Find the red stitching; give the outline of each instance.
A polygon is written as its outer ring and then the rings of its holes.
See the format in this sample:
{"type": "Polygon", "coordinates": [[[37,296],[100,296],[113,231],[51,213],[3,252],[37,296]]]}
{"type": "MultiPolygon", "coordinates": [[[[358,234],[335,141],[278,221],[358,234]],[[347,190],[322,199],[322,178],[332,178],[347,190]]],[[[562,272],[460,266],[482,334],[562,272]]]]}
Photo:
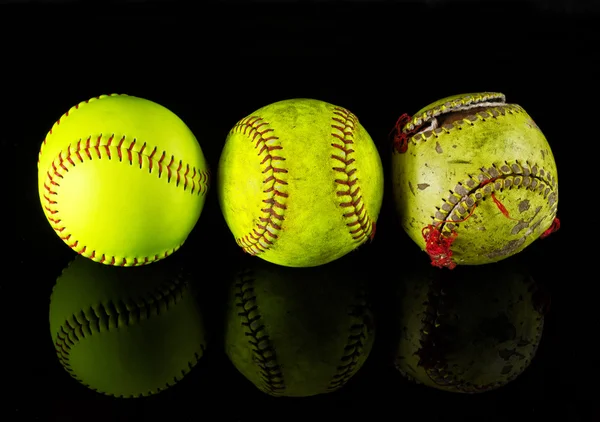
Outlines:
{"type": "MultiPolygon", "coordinates": [[[[159,161],[154,158],[157,148],[155,147],[150,155],[144,154],[147,144],[143,144],[139,151],[133,150],[138,140],[134,139],[125,149],[125,135],[120,139],[118,145],[113,145],[114,134],[106,139],[106,144],[102,145],[103,135],[99,135],[93,143],[91,135],[84,142],[82,138],[77,141],[75,149],[70,144],[65,152],[61,151],[56,159],[51,163],[51,169],[46,172],[46,180],[43,185],[45,192],[43,196],[46,203],[43,208],[52,216],[48,218],[53,228],[65,243],[80,254],[84,254],[88,247],[84,245],[81,250],[77,251],[79,241],[70,242],[72,234],[64,235],[65,226],[59,226],[61,219],[53,217],[59,212],[53,207],[57,204],[58,189],[61,185],[57,180],[64,178],[62,172],[66,173],[79,162],[84,163],[84,157],[88,160],[108,158],[112,159],[111,149],[115,149],[121,162],[126,151],[127,160],[131,166],[136,162],[142,169],[144,161],[148,162],[149,173],[153,172],[154,167],[152,163],[155,161],[158,168],[158,178],[162,176],[162,172],[166,169],[169,183],[172,176],[172,166],[176,162],[173,155],[167,167],[162,163],[166,155],[164,151],[159,161]],[[133,159],[135,154],[138,159],[133,159]]],[[[183,190],[189,189],[191,194],[203,194],[207,193],[210,176],[210,171],[200,171],[192,167],[192,177],[188,176],[191,167],[187,164],[183,176],[183,190]]],[[[124,266],[131,265],[143,265],[160,259],[162,255],[156,255],[151,258],[133,258],[128,261],[126,257],[118,264],[115,257],[103,255],[97,259],[101,263],[124,266]]],[[[177,176],[176,186],[180,185],[183,163],[180,159],[176,172],[177,176]]],[[[164,252],[161,258],[165,258],[180,248],[180,245],[171,250],[164,252]]],[[[96,258],[96,252],[92,250],[90,258],[96,258]]]]}
{"type": "Polygon", "coordinates": [[[351,155],[355,152],[352,148],[354,144],[353,138],[355,128],[358,123],[357,117],[346,109],[335,107],[332,127],[335,131],[331,134],[334,138],[342,142],[341,144],[335,142],[331,144],[335,149],[341,151],[343,155],[332,154],[331,157],[336,164],[341,163],[341,166],[333,167],[333,170],[345,174],[348,180],[335,179],[335,183],[340,187],[337,192],[338,197],[345,196],[349,196],[350,200],[339,204],[343,208],[352,208],[343,214],[344,218],[354,220],[346,223],[354,240],[361,241],[367,236],[373,239],[375,232],[375,224],[367,214],[360,187],[358,184],[358,178],[352,178],[358,169],[348,167],[356,161],[351,155]]]}
{"type": "Polygon", "coordinates": [[[278,189],[278,185],[285,185],[289,184],[278,175],[288,173],[287,169],[275,166],[278,161],[285,161],[284,157],[275,154],[275,152],[283,149],[281,145],[275,143],[279,138],[273,134],[274,130],[262,118],[255,116],[250,116],[239,121],[230,132],[235,133],[240,133],[249,137],[254,144],[254,148],[258,150],[258,156],[264,153],[265,155],[260,164],[265,167],[261,173],[269,175],[263,180],[264,192],[268,197],[261,201],[267,205],[261,209],[263,215],[259,217],[259,221],[251,232],[240,238],[235,239],[237,243],[247,254],[254,255],[264,252],[272,245],[274,240],[278,238],[277,232],[281,231],[286,205],[282,200],[288,198],[288,194],[278,189]]]}
{"type": "MultiPolygon", "coordinates": [[[[117,146],[111,145],[114,135],[110,135],[105,146],[100,144],[104,136],[100,135],[97,139],[95,144],[91,144],[91,136],[89,136],[83,145],[81,138],[77,141],[75,151],[70,144],[65,152],[61,151],[58,157],[52,163],[52,174],[48,170],[47,175],[51,184],[55,186],[60,186],[60,184],[53,180],[52,176],[63,178],[60,169],[68,173],[69,167],[74,167],[77,163],[72,159],[76,157],[80,163],[84,162],[83,152],[88,160],[103,158],[103,149],[107,159],[112,159],[112,155],[108,152],[111,148],[116,149],[120,162],[123,158],[123,150],[127,151],[127,160],[131,166],[136,162],[143,168],[144,156],[150,164],[154,159],[156,147],[150,155],[143,154],[148,144],[144,143],[139,151],[132,150],[137,142],[135,138],[126,149],[123,146],[126,140],[124,135],[117,146]],[[135,153],[137,159],[133,158],[135,153]],[[94,156],[90,151],[94,151],[94,156]]],[[[208,188],[207,184],[199,184],[198,189],[193,184],[190,188],[190,180],[194,180],[188,176],[191,167],[187,164],[183,173],[183,162],[179,160],[177,169],[175,171],[177,176],[176,183],[179,186],[183,174],[183,186],[184,190],[189,188],[191,193],[204,194],[208,188]]],[[[172,167],[175,162],[175,157],[171,155],[171,160],[166,167],[162,162],[167,152],[163,152],[161,159],[156,162],[158,167],[159,179],[166,168],[168,175],[168,181],[169,183],[173,173],[172,167]]],[[[201,179],[203,181],[209,181],[209,171],[199,171],[192,166],[193,172],[193,177],[201,179]]],[[[152,173],[153,165],[148,164],[149,173],[152,173]]],[[[51,192],[45,184],[47,190],[51,193],[56,194],[55,190],[51,192]]]]}
{"type": "MultiPolygon", "coordinates": [[[[115,96],[119,96],[123,94],[111,94],[107,95],[103,95],[91,98],[87,100],[83,101],[78,104],[74,106],[60,117],[54,124],[47,135],[52,135],[53,131],[56,127],[60,125],[62,119],[69,116],[71,112],[80,108],[81,105],[87,104],[90,102],[101,99],[107,97],[115,96]]],[[[38,156],[38,165],[39,165],[44,147],[47,142],[47,136],[42,142],[38,156]]]]}

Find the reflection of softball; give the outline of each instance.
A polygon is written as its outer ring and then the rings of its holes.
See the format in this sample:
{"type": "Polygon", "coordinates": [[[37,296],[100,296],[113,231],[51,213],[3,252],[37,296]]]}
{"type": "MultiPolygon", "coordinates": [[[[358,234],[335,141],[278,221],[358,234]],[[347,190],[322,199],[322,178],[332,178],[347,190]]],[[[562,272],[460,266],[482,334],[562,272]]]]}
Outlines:
{"type": "Polygon", "coordinates": [[[433,103],[418,112],[411,118],[401,119],[394,145],[392,164],[393,181],[396,206],[403,228],[420,247],[428,252],[435,266],[452,268],[458,264],[474,265],[499,261],[521,251],[539,237],[556,229],[558,224],[556,218],[558,199],[557,170],[550,146],[543,134],[528,114],[518,105],[506,103],[504,95],[497,93],[479,93],[451,96],[433,103]]]}
{"type": "Polygon", "coordinates": [[[499,387],[518,377],[528,366],[534,357],[541,338],[549,296],[532,280],[526,271],[503,263],[461,268],[441,276],[436,271],[408,274],[401,283],[398,293],[397,303],[399,311],[396,320],[400,330],[396,352],[396,368],[408,378],[431,387],[453,392],[471,393],[488,391],[499,387]]]}
{"type": "Polygon", "coordinates": [[[188,279],[181,272],[173,273],[163,262],[135,269],[101,265],[78,255],[63,272],[53,289],[50,304],[50,327],[52,339],[60,362],[72,377],[96,392],[121,397],[138,397],[157,393],[173,385],[190,371],[202,356],[205,348],[205,337],[203,319],[188,279]]]}
{"type": "Polygon", "coordinates": [[[345,259],[314,268],[294,268],[278,266],[255,258],[248,258],[248,266],[238,273],[231,286],[226,317],[225,348],[228,356],[237,369],[261,391],[274,396],[310,396],[334,391],[345,385],[361,367],[370,353],[374,338],[373,320],[365,292],[360,283],[355,267],[348,264],[345,259]]]}
{"type": "Polygon", "coordinates": [[[383,191],[383,170],[378,152],[370,136],[358,121],[357,117],[347,110],[321,101],[308,99],[295,99],[277,102],[266,106],[239,121],[230,131],[221,156],[218,172],[218,196],[224,217],[239,246],[246,252],[276,264],[293,267],[310,267],[330,262],[357,248],[375,234],[375,225],[381,206],[383,191]]]}
{"type": "Polygon", "coordinates": [[[40,200],[46,217],[55,231],[65,243],[78,253],[99,263],[123,266],[135,266],[157,261],[171,254],[183,244],[200,216],[208,186],[208,169],[199,144],[189,129],[175,114],[154,102],[125,95],[102,95],[73,107],[56,122],[43,142],[38,161],[38,184],[40,200]]]}

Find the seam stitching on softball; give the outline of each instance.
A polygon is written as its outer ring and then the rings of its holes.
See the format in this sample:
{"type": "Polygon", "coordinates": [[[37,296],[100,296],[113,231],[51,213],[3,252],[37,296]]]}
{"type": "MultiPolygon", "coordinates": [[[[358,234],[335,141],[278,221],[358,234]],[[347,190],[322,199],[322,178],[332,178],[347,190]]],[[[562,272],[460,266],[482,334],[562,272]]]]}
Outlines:
{"type": "Polygon", "coordinates": [[[358,123],[358,119],[354,114],[343,108],[335,107],[333,112],[332,135],[335,139],[331,146],[335,148],[337,153],[330,155],[336,165],[332,168],[341,175],[334,181],[338,186],[336,194],[338,198],[344,198],[339,205],[346,210],[343,216],[350,230],[350,234],[355,241],[361,242],[367,237],[373,237],[375,233],[375,224],[368,215],[358,181],[355,159],[351,156],[355,151],[351,148],[354,144],[354,132],[358,123]]]}
{"type": "MultiPolygon", "coordinates": [[[[70,355],[71,349],[84,339],[96,333],[100,333],[139,323],[152,317],[159,316],[168,311],[182,300],[185,290],[189,290],[189,285],[179,275],[173,282],[169,282],[149,293],[147,297],[131,298],[124,300],[110,301],[81,310],[65,321],[59,330],[55,344],[55,349],[57,353],[59,362],[70,375],[85,386],[95,391],[111,396],[116,395],[97,390],[89,386],[74,373],[70,363],[70,355]]],[[[156,392],[160,392],[181,380],[198,362],[205,352],[205,345],[201,344],[201,354],[195,352],[193,360],[188,362],[188,368],[181,368],[181,376],[173,376],[173,383],[166,382],[164,388],[157,387],[156,392]]],[[[140,393],[137,397],[153,394],[153,389],[145,393],[140,393]]]]}
{"type": "Polygon", "coordinates": [[[431,109],[427,110],[420,114],[413,116],[410,120],[401,130],[406,133],[423,124],[428,119],[437,117],[444,114],[466,109],[485,106],[489,104],[497,104],[496,101],[503,102],[505,101],[505,95],[500,93],[482,93],[454,99],[431,109]]]}
{"type": "MultiPolygon", "coordinates": [[[[464,220],[473,211],[475,206],[484,198],[491,196],[494,192],[499,191],[524,188],[540,195],[547,199],[553,214],[557,205],[558,195],[556,188],[558,182],[550,173],[536,164],[532,164],[527,161],[523,164],[516,159],[514,163],[505,162],[501,165],[493,164],[488,168],[482,167],[481,172],[475,177],[469,174],[467,180],[458,183],[454,189],[450,191],[450,195],[444,200],[441,207],[436,207],[436,212],[433,217],[434,225],[441,224],[440,232],[445,235],[450,235],[459,223],[448,222],[448,219],[456,221],[464,220]]],[[[526,225],[517,225],[512,231],[516,234],[528,226],[529,222],[522,222],[526,225]]]]}
{"type": "Polygon", "coordinates": [[[328,387],[328,391],[333,391],[338,389],[345,385],[349,380],[358,370],[359,358],[363,355],[366,342],[368,338],[368,326],[366,322],[367,303],[366,293],[364,289],[360,289],[357,296],[355,305],[350,307],[348,314],[351,318],[359,319],[358,323],[352,323],[349,329],[348,341],[344,349],[344,353],[333,377],[328,387]]]}
{"type": "Polygon", "coordinates": [[[47,142],[48,135],[52,135],[54,130],[59,126],[64,119],[72,114],[76,110],[85,105],[95,101],[110,97],[123,96],[128,96],[125,94],[110,94],[106,95],[102,95],[95,97],[89,99],[81,102],[74,106],[61,116],[53,125],[48,134],[44,139],[40,148],[38,155],[38,168],[40,163],[43,150],[47,142]]]}
{"type": "Polygon", "coordinates": [[[288,195],[287,188],[288,182],[284,179],[289,170],[276,165],[286,159],[281,155],[282,145],[268,122],[257,116],[249,116],[239,121],[232,129],[230,133],[240,133],[247,136],[254,144],[254,148],[258,150],[258,158],[263,157],[260,163],[263,168],[262,172],[265,176],[263,183],[265,198],[261,200],[265,205],[261,210],[262,214],[252,231],[244,236],[236,239],[237,244],[248,254],[255,255],[264,252],[272,246],[282,228],[288,195]]]}
{"type": "MultiPolygon", "coordinates": [[[[63,241],[67,242],[71,239],[71,234],[63,234],[65,227],[60,227],[61,220],[57,217],[58,210],[53,210],[52,206],[57,204],[56,198],[50,198],[57,195],[57,189],[60,185],[57,180],[53,179],[49,169],[46,175],[44,199],[46,203],[43,208],[49,213],[48,218],[52,227],[63,241]]],[[[97,138],[96,145],[91,145],[91,136],[87,139],[85,149],[81,149],[82,138],[77,142],[77,149],[74,153],[79,161],[83,162],[81,152],[91,161],[92,157],[90,149],[94,149],[98,159],[101,159],[101,147],[105,149],[108,159],[112,158],[110,148],[113,137],[110,137],[106,145],[100,145],[101,135],[97,138]]],[[[68,146],[66,158],[62,158],[64,151],[60,152],[58,157],[52,161],[52,171],[57,178],[63,177],[58,168],[68,173],[67,162],[72,168],[75,164],[70,149],[72,145],[68,146]]],[[[90,98],[72,107],[57,120],[49,131],[48,135],[52,135],[54,130],[68,117],[81,107],[95,101],[110,97],[127,96],[126,94],[110,94],[90,98]]],[[[74,249],[79,246],[79,240],[67,244],[78,253],[86,257],[101,263],[109,263],[116,266],[116,257],[104,254],[97,260],[96,251],[87,254],[87,245],[78,250],[74,249]]],[[[204,193],[206,193],[210,179],[210,174],[209,170],[197,172],[195,168],[192,177],[192,194],[194,191],[196,182],[194,178],[198,178],[198,194],[202,193],[202,183],[204,183],[204,193]]],[[[132,151],[135,138],[126,151],[131,166],[133,162],[132,153],[137,153],[140,167],[144,156],[148,159],[149,171],[152,174],[152,161],[156,152],[156,147],[150,156],[142,154],[146,144],[144,143],[140,151],[132,151]]],[[[124,258],[119,265],[126,266],[130,261],[134,266],[142,265],[157,261],[161,255],[157,254],[153,258],[148,257],[128,259],[124,258]]],[[[163,257],[167,257],[179,249],[183,245],[181,244],[164,252],[163,257]]],[[[38,156],[38,168],[40,163],[41,157],[48,138],[47,136],[43,141],[38,156]]],[[[121,161],[123,153],[120,149],[125,138],[122,138],[118,146],[117,153],[121,161]]],[[[186,165],[186,172],[184,176],[184,191],[188,183],[187,176],[190,167],[186,165]]],[[[173,156],[172,161],[167,167],[169,183],[172,173],[173,156]]],[[[180,172],[182,163],[180,160],[180,166],[177,170],[177,186],[181,178],[180,172]]],[[[162,172],[162,162],[157,163],[160,179],[162,172]]],[[[163,159],[163,160],[167,152],[163,151],[163,159]]]]}
{"type": "MultiPolygon", "coordinates": [[[[92,160],[105,158],[111,160],[118,157],[119,162],[125,160],[131,165],[137,164],[140,170],[147,168],[150,174],[156,173],[159,179],[166,172],[167,182],[171,184],[171,179],[175,177],[175,186],[182,184],[185,192],[186,188],[192,194],[207,194],[210,178],[209,170],[201,171],[184,164],[180,159],[178,163],[172,155],[169,162],[165,161],[167,155],[164,150],[158,160],[155,156],[159,148],[155,147],[150,154],[145,153],[146,143],[142,143],[139,150],[134,149],[138,143],[135,138],[126,146],[126,136],[122,137],[118,142],[114,142],[114,135],[107,136],[100,134],[94,142],[90,135],[87,140],[79,139],[74,149],[70,143],[66,151],[60,151],[58,157],[53,160],[49,170],[47,170],[44,185],[44,207],[48,214],[48,219],[59,237],[78,253],[98,262],[117,265],[116,258],[105,254],[97,258],[95,250],[87,251],[87,245],[79,246],[79,240],[71,240],[72,235],[66,231],[66,226],[61,225],[60,212],[56,207],[59,195],[60,181],[69,170],[79,164],[92,160]]],[[[125,266],[129,264],[135,266],[147,264],[158,260],[160,255],[158,254],[153,257],[144,257],[124,258],[118,265],[125,266]]],[[[180,248],[181,244],[164,252],[162,257],[167,257],[180,248]]]]}
{"type": "Polygon", "coordinates": [[[487,119],[503,117],[507,114],[525,113],[524,109],[520,106],[515,104],[507,104],[505,105],[500,105],[486,109],[486,110],[474,113],[461,120],[456,120],[449,124],[445,124],[440,127],[436,127],[432,129],[417,133],[409,138],[409,142],[416,146],[420,142],[427,142],[432,136],[437,139],[456,130],[460,130],[467,129],[474,126],[477,121],[485,122],[487,119]]]}
{"type": "MultiPolygon", "coordinates": [[[[450,291],[449,286],[442,287],[438,280],[430,283],[426,301],[424,304],[425,310],[420,331],[421,337],[420,342],[421,348],[416,353],[420,359],[419,365],[423,366],[429,378],[438,385],[447,387],[451,386],[464,393],[473,393],[485,391],[505,385],[513,380],[521,374],[524,367],[528,366],[531,358],[527,358],[520,370],[515,371],[511,376],[504,380],[488,384],[475,384],[466,380],[458,378],[449,368],[449,363],[446,357],[439,350],[442,341],[439,337],[439,331],[444,328],[440,318],[445,316],[448,305],[450,291]]],[[[535,341],[539,344],[543,329],[543,317],[539,317],[535,341]]],[[[533,294],[536,289],[536,284],[529,279],[528,291],[533,294]]],[[[537,343],[532,355],[536,353],[537,343]]]]}
{"type": "Polygon", "coordinates": [[[254,290],[254,278],[251,270],[246,270],[239,273],[238,278],[235,283],[235,303],[238,310],[237,315],[242,318],[242,325],[248,338],[248,343],[253,353],[253,361],[259,369],[259,376],[264,383],[263,388],[271,395],[281,395],[285,389],[284,379],[281,368],[277,361],[277,357],[275,349],[266,330],[262,316],[259,311],[254,290]]]}

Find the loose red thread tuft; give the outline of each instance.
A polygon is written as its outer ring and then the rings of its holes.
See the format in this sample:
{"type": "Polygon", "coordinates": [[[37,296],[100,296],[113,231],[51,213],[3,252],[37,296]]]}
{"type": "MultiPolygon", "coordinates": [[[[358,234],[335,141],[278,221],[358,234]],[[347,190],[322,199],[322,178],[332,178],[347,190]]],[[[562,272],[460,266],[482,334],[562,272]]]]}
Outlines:
{"type": "Polygon", "coordinates": [[[451,246],[458,234],[453,230],[449,236],[442,236],[442,235],[439,229],[432,225],[428,225],[421,230],[426,243],[426,251],[431,259],[431,265],[440,268],[446,267],[452,269],[456,267],[456,263],[452,261],[452,255],[451,246]]]}
{"type": "Polygon", "coordinates": [[[459,234],[453,229],[450,234],[443,236],[438,227],[445,223],[457,223],[466,221],[474,212],[478,204],[474,204],[473,208],[465,218],[460,220],[443,220],[437,223],[436,226],[430,225],[427,226],[422,229],[422,234],[426,243],[426,251],[431,259],[431,264],[439,268],[448,267],[446,268],[452,269],[456,267],[456,263],[452,262],[452,256],[451,245],[459,234]]]}
{"type": "Polygon", "coordinates": [[[417,131],[419,127],[416,127],[412,130],[406,133],[401,130],[403,126],[410,122],[411,118],[408,114],[404,113],[398,119],[392,130],[389,135],[390,136],[394,133],[392,144],[395,151],[399,153],[406,153],[408,146],[408,141],[409,137],[417,131]]]}
{"type": "Polygon", "coordinates": [[[557,218],[556,217],[553,221],[553,222],[549,228],[539,237],[542,238],[542,239],[547,237],[551,234],[557,231],[560,227],[560,220],[557,218]]]}

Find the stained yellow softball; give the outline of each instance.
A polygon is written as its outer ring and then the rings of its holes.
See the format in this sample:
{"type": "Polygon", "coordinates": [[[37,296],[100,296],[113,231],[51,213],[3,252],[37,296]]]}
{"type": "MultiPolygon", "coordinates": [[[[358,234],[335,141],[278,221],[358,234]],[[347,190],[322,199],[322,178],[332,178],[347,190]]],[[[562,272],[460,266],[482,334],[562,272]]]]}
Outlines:
{"type": "Polygon", "coordinates": [[[558,227],[557,210],[559,197],[557,167],[551,148],[544,134],[525,110],[520,105],[507,103],[503,93],[484,92],[458,95],[444,98],[429,105],[404,122],[396,139],[391,165],[393,191],[397,214],[404,230],[416,244],[430,255],[433,266],[453,268],[457,265],[480,265],[499,261],[521,252],[538,238],[546,236],[558,227]]]}
{"type": "Polygon", "coordinates": [[[228,134],[219,162],[217,178],[217,194],[224,218],[238,245],[246,252],[276,264],[292,267],[311,267],[331,262],[354,250],[374,236],[376,221],[381,207],[383,192],[383,172],[381,160],[375,144],[356,116],[347,109],[314,99],[292,99],[273,103],[257,110],[236,123],[228,134]]]}

